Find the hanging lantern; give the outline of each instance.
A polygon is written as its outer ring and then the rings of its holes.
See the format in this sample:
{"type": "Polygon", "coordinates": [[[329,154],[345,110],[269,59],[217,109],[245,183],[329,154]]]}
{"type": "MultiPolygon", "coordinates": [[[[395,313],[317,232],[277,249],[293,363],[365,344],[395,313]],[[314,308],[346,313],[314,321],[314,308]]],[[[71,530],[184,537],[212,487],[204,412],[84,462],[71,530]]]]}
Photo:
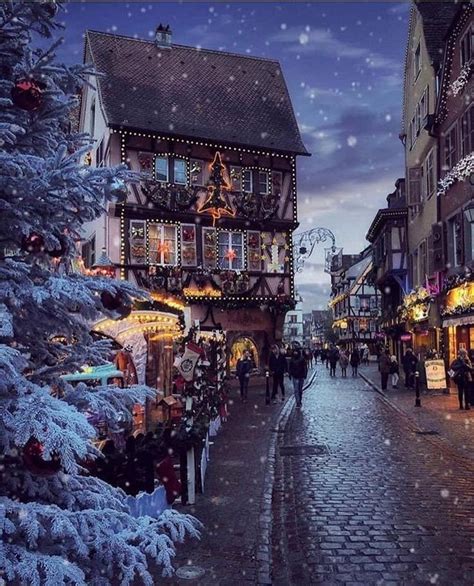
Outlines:
{"type": "Polygon", "coordinates": [[[46,476],[53,475],[59,472],[61,466],[59,458],[53,455],[51,460],[45,460],[43,457],[44,448],[42,444],[32,437],[27,442],[23,449],[23,460],[27,468],[32,474],[46,476]]]}
{"type": "Polygon", "coordinates": [[[44,240],[43,236],[37,233],[32,232],[31,234],[22,238],[22,242],[21,247],[24,252],[27,252],[32,254],[36,254],[44,250],[44,240]]]}
{"type": "Polygon", "coordinates": [[[17,107],[27,111],[35,111],[41,106],[43,99],[43,91],[46,86],[42,83],[32,79],[21,79],[16,82],[11,91],[11,97],[14,104],[17,107]]]}

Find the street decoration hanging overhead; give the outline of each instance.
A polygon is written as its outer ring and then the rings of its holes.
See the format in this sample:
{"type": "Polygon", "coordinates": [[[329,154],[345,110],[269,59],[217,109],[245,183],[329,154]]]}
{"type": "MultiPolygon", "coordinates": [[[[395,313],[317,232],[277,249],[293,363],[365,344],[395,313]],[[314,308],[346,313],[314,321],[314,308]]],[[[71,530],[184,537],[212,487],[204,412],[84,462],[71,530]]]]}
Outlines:
{"type": "Polygon", "coordinates": [[[402,320],[414,322],[419,322],[428,319],[430,309],[433,298],[431,294],[423,287],[419,287],[404,297],[403,303],[399,308],[399,315],[402,320]]]}
{"type": "Polygon", "coordinates": [[[207,196],[203,203],[199,206],[197,211],[200,213],[208,212],[213,217],[213,225],[215,225],[215,221],[223,216],[235,217],[235,212],[229,203],[229,197],[228,192],[232,188],[226,177],[226,171],[225,166],[222,162],[220,153],[217,151],[211,166],[211,170],[210,177],[207,188],[207,196]]]}

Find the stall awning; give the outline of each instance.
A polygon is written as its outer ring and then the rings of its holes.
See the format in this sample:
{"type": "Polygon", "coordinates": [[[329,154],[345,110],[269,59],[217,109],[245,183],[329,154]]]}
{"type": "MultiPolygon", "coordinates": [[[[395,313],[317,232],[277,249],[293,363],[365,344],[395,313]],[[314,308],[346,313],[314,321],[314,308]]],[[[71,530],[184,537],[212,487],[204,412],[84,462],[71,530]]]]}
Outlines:
{"type": "Polygon", "coordinates": [[[443,320],[443,327],[447,327],[454,326],[454,327],[464,325],[474,325],[474,315],[470,315],[468,316],[463,316],[447,318],[443,320]]]}

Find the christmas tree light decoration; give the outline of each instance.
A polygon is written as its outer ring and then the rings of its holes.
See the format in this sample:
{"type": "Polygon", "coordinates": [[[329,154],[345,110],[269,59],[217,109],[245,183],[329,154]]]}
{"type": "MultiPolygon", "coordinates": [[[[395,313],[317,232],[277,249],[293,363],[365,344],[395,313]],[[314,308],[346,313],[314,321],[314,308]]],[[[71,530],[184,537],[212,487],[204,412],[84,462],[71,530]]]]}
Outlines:
{"type": "Polygon", "coordinates": [[[235,217],[235,212],[229,203],[228,192],[231,188],[231,184],[227,180],[225,176],[226,170],[225,166],[222,162],[220,153],[216,152],[214,159],[211,165],[211,175],[209,180],[207,189],[208,193],[207,199],[199,206],[197,212],[202,213],[206,212],[210,213],[213,219],[213,226],[217,220],[224,216],[235,217]]]}

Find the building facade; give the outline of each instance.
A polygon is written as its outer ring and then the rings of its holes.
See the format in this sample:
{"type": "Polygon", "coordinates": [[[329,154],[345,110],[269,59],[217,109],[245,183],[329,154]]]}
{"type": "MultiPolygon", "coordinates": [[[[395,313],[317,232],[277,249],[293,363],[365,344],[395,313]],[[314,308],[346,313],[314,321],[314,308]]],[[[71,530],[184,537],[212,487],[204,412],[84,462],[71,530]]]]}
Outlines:
{"type": "MultiPolygon", "coordinates": [[[[368,247],[357,256],[347,268],[342,268],[332,273],[332,295],[329,305],[332,310],[333,320],[332,327],[341,345],[351,349],[362,343],[367,343],[372,352],[375,353],[375,345],[380,339],[379,323],[380,319],[380,294],[373,282],[372,275],[373,269],[372,248],[368,247]]],[[[344,257],[351,258],[343,254],[343,262],[342,267],[346,266],[344,257]]]]}
{"type": "Polygon", "coordinates": [[[404,340],[408,339],[404,326],[400,321],[400,313],[399,309],[402,305],[408,289],[407,234],[407,220],[408,210],[406,205],[405,184],[405,179],[398,179],[395,185],[395,191],[387,196],[388,207],[378,210],[365,238],[371,243],[373,252],[373,280],[380,293],[381,308],[380,329],[386,336],[386,342],[391,352],[400,359],[404,349],[404,340]]]}
{"type": "Polygon", "coordinates": [[[295,307],[287,312],[285,317],[283,329],[283,338],[282,340],[285,345],[294,345],[304,346],[305,340],[303,305],[303,300],[297,293],[295,307]]]}
{"type": "MultiPolygon", "coordinates": [[[[274,61],[172,44],[170,31],[160,28],[154,41],[87,31],[85,57],[101,75],[82,95],[80,125],[95,139],[89,162],[94,165],[126,165],[141,176],[114,205],[110,203],[106,215],[90,226],[84,241],[85,262],[91,264],[103,248],[118,269],[119,277],[151,292],[157,321],[161,310],[178,305],[188,325],[199,323],[201,330],[225,330],[234,367],[242,348],[251,348],[257,364],[266,357],[272,342],[282,338],[285,312],[294,305],[295,290],[292,263],[292,232],[297,227],[296,156],[308,154],[303,145],[279,63],[274,61]]],[[[154,337],[158,346],[168,344],[144,331],[149,355],[163,356],[162,350],[150,346],[154,337]]],[[[111,190],[123,192],[123,186],[111,185],[111,190]]]]}
{"type": "Polygon", "coordinates": [[[436,124],[440,145],[440,180],[438,188],[439,211],[440,215],[437,233],[437,253],[444,277],[440,300],[440,307],[444,332],[443,344],[445,357],[451,363],[460,348],[474,351],[474,136],[474,82],[472,75],[474,60],[474,20],[472,4],[462,3],[458,8],[446,38],[441,79],[436,112],[436,124]]]}

